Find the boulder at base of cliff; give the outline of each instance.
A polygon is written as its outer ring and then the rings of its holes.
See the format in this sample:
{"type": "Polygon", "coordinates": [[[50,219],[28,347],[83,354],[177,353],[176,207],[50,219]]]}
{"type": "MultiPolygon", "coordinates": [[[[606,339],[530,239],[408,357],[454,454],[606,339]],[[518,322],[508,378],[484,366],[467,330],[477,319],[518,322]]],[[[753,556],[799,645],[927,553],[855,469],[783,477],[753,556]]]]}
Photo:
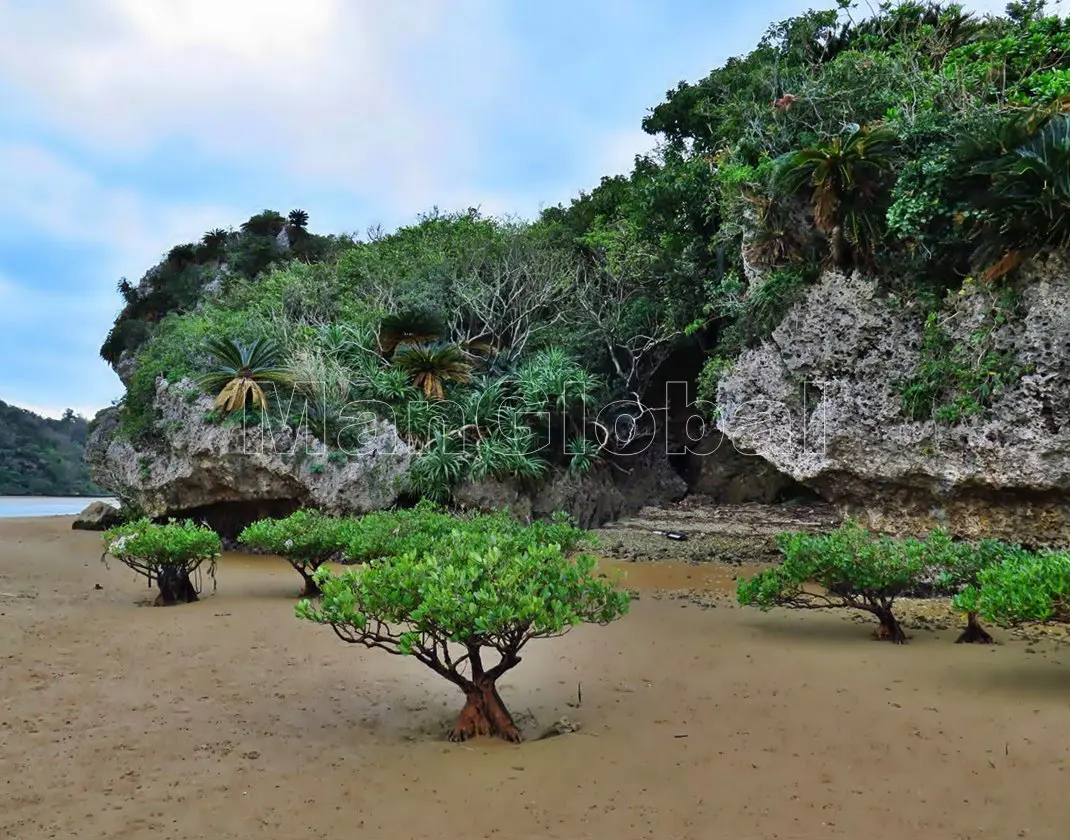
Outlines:
{"type": "Polygon", "coordinates": [[[103,531],[120,524],[120,510],[116,507],[100,500],[93,502],[82,511],[72,525],[73,530],[103,531]]]}
{"type": "Polygon", "coordinates": [[[154,401],[156,437],[151,443],[136,443],[122,437],[115,408],[97,416],[85,450],[95,480],[104,486],[131,496],[150,517],[190,515],[207,522],[226,524],[224,537],[266,512],[284,515],[299,507],[314,507],[333,514],[358,514],[391,507],[401,495],[413,451],[388,421],[370,418],[363,428],[359,444],[346,452],[327,447],[304,428],[296,429],[278,422],[265,427],[253,421],[243,426],[240,416],[211,423],[213,401],[188,380],[171,383],[160,379],[154,401]]]}
{"type": "Polygon", "coordinates": [[[942,323],[951,343],[967,347],[981,334],[991,352],[1003,354],[1023,374],[989,399],[984,411],[955,419],[913,419],[904,414],[903,388],[917,373],[922,357],[926,312],[882,292],[872,278],[827,271],[759,348],[746,351],[718,382],[718,426],[740,448],[754,453],[873,527],[892,533],[923,533],[940,525],[965,538],[991,537],[1037,546],[1070,544],[1070,257],[1056,254],[1023,266],[1014,281],[1019,302],[1012,318],[993,320],[990,314],[1000,303],[985,284],[967,284],[952,304],[944,305],[942,323]]]}

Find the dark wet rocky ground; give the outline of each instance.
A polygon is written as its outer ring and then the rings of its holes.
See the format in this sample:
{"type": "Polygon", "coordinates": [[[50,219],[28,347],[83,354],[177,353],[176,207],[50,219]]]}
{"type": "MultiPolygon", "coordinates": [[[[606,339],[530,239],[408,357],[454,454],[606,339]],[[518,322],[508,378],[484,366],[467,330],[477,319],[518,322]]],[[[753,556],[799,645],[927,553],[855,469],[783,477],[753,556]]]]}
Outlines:
{"type": "Polygon", "coordinates": [[[608,524],[594,531],[602,554],[624,560],[674,560],[688,562],[717,562],[735,565],[779,562],[780,554],[776,546],[776,534],[788,531],[823,533],[835,528],[841,520],[834,507],[823,504],[768,505],[754,504],[722,505],[700,496],[692,496],[671,507],[662,508],[648,507],[633,516],[608,524]],[[685,539],[674,539],[668,534],[679,534],[685,539]]]}

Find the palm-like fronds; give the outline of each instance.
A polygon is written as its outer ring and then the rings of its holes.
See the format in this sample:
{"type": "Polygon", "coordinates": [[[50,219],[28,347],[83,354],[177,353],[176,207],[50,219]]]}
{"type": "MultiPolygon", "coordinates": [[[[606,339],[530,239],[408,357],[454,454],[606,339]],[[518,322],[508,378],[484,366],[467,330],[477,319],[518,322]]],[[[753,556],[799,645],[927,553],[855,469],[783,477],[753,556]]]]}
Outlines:
{"type": "Polygon", "coordinates": [[[292,226],[303,230],[306,228],[309,221],[309,215],[306,211],[299,209],[294,209],[288,215],[288,223],[292,226]]]}
{"type": "Polygon", "coordinates": [[[442,318],[434,313],[421,310],[410,310],[389,315],[382,320],[379,331],[379,342],[381,351],[387,356],[391,355],[400,344],[418,345],[437,341],[445,332],[446,326],[442,318]]]}
{"type": "Polygon", "coordinates": [[[205,260],[219,259],[223,256],[227,244],[230,238],[229,231],[218,228],[207,232],[203,235],[197,248],[197,254],[200,259],[205,260]]]}
{"type": "Polygon", "coordinates": [[[793,194],[805,188],[810,188],[815,224],[824,233],[829,236],[837,226],[842,227],[847,238],[855,244],[870,241],[876,229],[863,204],[872,199],[883,174],[891,168],[895,158],[897,142],[896,133],[886,126],[863,127],[856,124],[847,127],[844,133],[816,145],[788,154],[781,159],[773,185],[780,193],[793,194]]]}
{"type": "MultiPolygon", "coordinates": [[[[1030,253],[1042,247],[1070,247],[1070,114],[1038,115],[1033,113],[1008,121],[994,138],[988,140],[989,157],[979,160],[972,173],[990,176],[990,190],[979,201],[988,213],[988,223],[979,227],[974,234],[983,242],[973,256],[976,263],[989,266],[986,275],[991,280],[1007,273],[1018,265],[1030,253]]],[[[966,150],[978,153],[985,149],[976,145],[966,150]]]]}
{"type": "Polygon", "coordinates": [[[409,441],[419,444],[434,438],[436,433],[445,431],[452,425],[449,421],[448,413],[441,409],[442,403],[417,398],[410,400],[404,405],[403,410],[394,415],[394,421],[398,428],[409,441]]]}
{"type": "Polygon", "coordinates": [[[219,249],[226,244],[229,238],[229,234],[227,230],[221,228],[217,228],[205,233],[201,240],[201,244],[207,248],[214,251],[219,249]]]}
{"type": "Polygon", "coordinates": [[[427,399],[440,400],[444,398],[444,386],[446,382],[467,383],[471,379],[471,367],[464,352],[455,345],[443,344],[429,344],[427,345],[403,345],[393,355],[393,365],[406,373],[416,387],[421,389],[427,399]]]}
{"type": "Polygon", "coordinates": [[[548,411],[558,412],[592,402],[597,392],[604,385],[599,378],[591,374],[566,353],[558,348],[549,348],[538,353],[520,367],[515,376],[515,382],[524,410],[533,415],[548,411]]]}
{"type": "Polygon", "coordinates": [[[241,225],[241,231],[246,234],[260,236],[277,236],[286,224],[288,220],[276,211],[266,209],[251,217],[241,225]]]}
{"type": "Polygon", "coordinates": [[[586,437],[579,437],[571,440],[566,447],[566,454],[571,456],[569,468],[578,473],[584,473],[589,471],[600,458],[601,448],[596,442],[586,437]]]}
{"type": "Polygon", "coordinates": [[[488,478],[514,478],[536,480],[545,476],[549,470],[549,464],[534,453],[538,439],[527,427],[516,429],[513,433],[492,435],[479,441],[476,446],[470,469],[470,477],[476,481],[488,478]]]}
{"type": "Polygon", "coordinates": [[[382,363],[381,359],[375,351],[375,338],[371,330],[347,324],[321,325],[318,330],[318,337],[321,345],[325,352],[335,359],[360,368],[374,360],[382,363]]]}
{"type": "Polygon", "coordinates": [[[198,378],[198,384],[207,391],[218,391],[214,407],[229,413],[243,408],[250,403],[255,407],[262,409],[266,408],[266,398],[262,383],[289,384],[292,378],[289,372],[280,366],[281,350],[275,343],[265,339],[258,339],[247,346],[231,339],[214,338],[207,341],[206,348],[217,367],[198,378]]]}
{"type": "Polygon", "coordinates": [[[368,366],[360,369],[358,379],[358,392],[361,398],[382,401],[389,403],[402,403],[415,395],[404,372],[398,369],[390,367],[372,367],[368,366]]]}
{"type": "Polygon", "coordinates": [[[488,380],[480,381],[470,390],[458,397],[464,422],[473,425],[477,428],[483,429],[495,424],[498,417],[499,410],[505,397],[504,383],[500,380],[488,380]]]}

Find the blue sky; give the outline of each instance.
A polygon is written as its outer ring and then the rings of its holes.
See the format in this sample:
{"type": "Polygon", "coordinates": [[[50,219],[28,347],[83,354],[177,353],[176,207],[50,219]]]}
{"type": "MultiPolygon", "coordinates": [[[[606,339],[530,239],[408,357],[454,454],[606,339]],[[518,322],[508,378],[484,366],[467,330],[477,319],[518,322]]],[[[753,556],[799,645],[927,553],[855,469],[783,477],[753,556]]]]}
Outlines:
{"type": "MultiPolygon", "coordinates": [[[[834,3],[776,0],[753,3],[689,0],[403,0],[37,0],[0,0],[0,308],[0,399],[55,416],[68,406],[89,416],[122,394],[121,383],[96,354],[120,305],[115,288],[120,276],[136,281],[171,245],[197,239],[208,228],[235,226],[261,208],[308,210],[316,232],[360,232],[377,223],[391,228],[434,206],[531,216],[596,184],[601,176],[629,170],[633,156],[653,145],[639,121],[680,80],[698,80],[728,57],[751,49],[771,21],[834,3]]],[[[975,0],[968,8],[998,12],[1004,0],[975,0]]]]}

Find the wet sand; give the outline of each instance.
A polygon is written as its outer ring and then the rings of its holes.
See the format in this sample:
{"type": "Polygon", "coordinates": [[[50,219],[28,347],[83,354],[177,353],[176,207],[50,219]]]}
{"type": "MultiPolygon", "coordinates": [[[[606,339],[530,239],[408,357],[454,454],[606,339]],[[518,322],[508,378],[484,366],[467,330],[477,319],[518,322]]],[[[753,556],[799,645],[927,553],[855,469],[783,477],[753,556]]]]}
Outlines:
{"type": "Polygon", "coordinates": [[[281,560],[263,557],[224,558],[216,592],[195,605],[151,609],[152,591],[119,564],[101,565],[99,534],[70,531],[70,518],[0,521],[0,838],[262,838],[266,840],[353,837],[393,840],[573,838],[724,838],[730,840],[821,838],[1064,838],[1070,816],[1070,648],[1047,639],[1031,643],[998,633],[1004,644],[991,648],[954,645],[955,630],[917,631],[905,648],[869,641],[868,627],[827,614],[758,613],[708,599],[706,609],[687,599],[653,598],[654,589],[730,590],[735,568],[613,563],[642,594],[627,617],[607,628],[584,627],[559,640],[531,644],[521,666],[500,685],[506,702],[534,734],[564,715],[582,724],[581,732],[515,746],[497,742],[447,743],[442,736],[462,700],[456,689],[411,660],[345,645],[326,629],[298,622],[291,614],[300,580],[281,560]]]}

